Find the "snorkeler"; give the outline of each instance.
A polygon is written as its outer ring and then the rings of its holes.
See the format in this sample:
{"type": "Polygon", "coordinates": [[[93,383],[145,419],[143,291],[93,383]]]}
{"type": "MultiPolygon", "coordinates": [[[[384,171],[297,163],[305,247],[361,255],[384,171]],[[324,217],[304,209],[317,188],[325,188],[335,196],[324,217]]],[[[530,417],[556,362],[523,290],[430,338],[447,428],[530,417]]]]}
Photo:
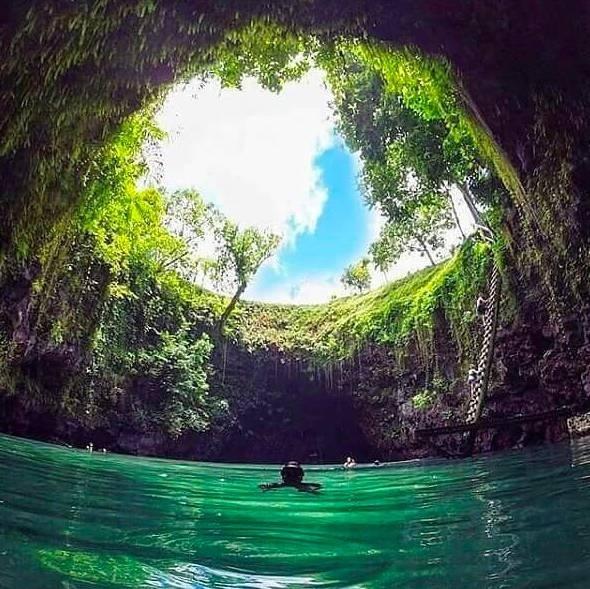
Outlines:
{"type": "Polygon", "coordinates": [[[321,487],[321,484],[315,483],[303,483],[304,471],[299,462],[291,461],[282,467],[281,472],[282,483],[264,483],[259,485],[260,489],[263,491],[273,490],[285,487],[293,487],[300,491],[314,493],[318,492],[321,487]]]}

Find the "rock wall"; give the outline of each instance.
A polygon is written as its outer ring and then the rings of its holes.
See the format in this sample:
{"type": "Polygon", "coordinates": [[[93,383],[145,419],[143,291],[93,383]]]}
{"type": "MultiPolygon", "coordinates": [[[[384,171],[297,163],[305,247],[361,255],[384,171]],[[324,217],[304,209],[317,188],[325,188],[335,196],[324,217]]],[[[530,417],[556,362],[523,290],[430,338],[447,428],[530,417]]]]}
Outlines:
{"type": "MultiPolygon", "coordinates": [[[[456,68],[466,106],[488,140],[492,158],[512,195],[506,230],[511,249],[508,262],[519,307],[515,321],[500,330],[487,415],[500,417],[568,405],[585,405],[589,392],[588,322],[590,251],[590,144],[590,53],[586,50],[590,27],[590,8],[581,0],[573,0],[565,8],[550,0],[468,0],[459,5],[453,0],[342,2],[304,2],[296,10],[292,2],[228,3],[226,15],[214,3],[201,9],[197,2],[161,2],[150,12],[142,2],[122,3],[108,0],[91,19],[83,5],[26,2],[12,3],[0,17],[1,87],[12,91],[0,93],[0,202],[3,212],[0,222],[0,319],[16,344],[25,347],[16,375],[33,371],[43,385],[38,396],[1,397],[0,423],[4,431],[83,444],[90,440],[123,451],[215,459],[274,459],[297,452],[307,460],[332,460],[349,451],[361,457],[387,459],[426,455],[437,451],[413,436],[414,427],[460,419],[465,405],[463,374],[458,368],[451,336],[439,336],[432,354],[448,382],[422,410],[412,400],[417,390],[432,389],[433,372],[416,350],[409,349],[400,365],[397,352],[378,346],[366,348],[335,377],[313,381],[300,366],[290,375],[291,362],[275,370],[275,361],[231,350],[224,377],[218,360],[215,387],[230,400],[230,414],[208,434],[174,440],[121,429],[114,405],[111,426],[93,431],[80,420],[69,420],[44,402],[77,368],[84,353],[83,338],[75,349],[54,342],[47,347],[27,302],[35,265],[9,267],[26,248],[34,258],[58,223],[78,204],[86,162],[124,119],[195,64],[206,65],[211,48],[230,30],[260,16],[301,30],[329,35],[358,34],[396,46],[412,44],[430,54],[442,55],[456,68]],[[26,20],[30,8],[35,22],[26,20]],[[174,40],[162,49],[163,39],[174,40]]],[[[477,450],[499,449],[567,436],[564,418],[514,427],[501,433],[483,432],[476,441],[477,450]]]]}
{"type": "MultiPolygon", "coordinates": [[[[400,358],[400,351],[381,345],[368,346],[352,359],[321,370],[279,354],[250,352],[237,345],[218,346],[214,357],[215,369],[211,392],[228,400],[229,410],[217,419],[206,433],[188,433],[178,438],[128,428],[121,404],[111,407],[106,426],[90,427],[83,420],[64,416],[56,408],[30,405],[24,397],[4,397],[0,403],[0,428],[6,432],[83,447],[91,441],[98,447],[126,453],[233,462],[282,462],[293,458],[306,463],[339,462],[351,454],[359,461],[394,460],[431,456],[458,456],[465,449],[466,433],[429,438],[416,436],[416,429],[464,423],[468,398],[464,370],[457,365],[458,351],[442,318],[435,339],[436,372],[418,349],[410,346],[400,358]],[[431,391],[424,407],[415,402],[417,391],[431,391]]],[[[555,324],[548,314],[539,317],[533,305],[509,324],[499,328],[492,372],[492,381],[483,418],[498,420],[568,408],[574,413],[586,412],[590,406],[590,317],[587,313],[555,324]]],[[[486,452],[562,440],[568,437],[567,415],[561,414],[536,421],[517,423],[501,428],[481,430],[475,439],[474,452],[486,452]]],[[[42,370],[54,370],[61,365],[58,357],[44,357],[42,370]]]]}

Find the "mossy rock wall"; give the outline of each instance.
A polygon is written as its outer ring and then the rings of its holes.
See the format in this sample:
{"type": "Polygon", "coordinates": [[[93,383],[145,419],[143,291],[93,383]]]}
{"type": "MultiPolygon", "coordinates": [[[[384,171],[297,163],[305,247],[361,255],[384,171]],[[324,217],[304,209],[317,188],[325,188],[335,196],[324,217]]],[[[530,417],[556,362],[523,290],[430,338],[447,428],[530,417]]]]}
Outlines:
{"type": "MultiPolygon", "coordinates": [[[[71,341],[46,345],[43,311],[27,315],[40,251],[62,236],[71,214],[79,206],[94,154],[135,110],[158,100],[171,84],[210,67],[217,47],[230,33],[253,21],[272,22],[303,33],[356,36],[398,47],[412,45],[424,52],[446,58],[454,68],[463,99],[480,138],[480,144],[510,190],[512,199],[505,209],[503,271],[514,303],[499,346],[491,408],[496,411],[572,399],[584,400],[587,391],[587,322],[589,297],[590,241],[590,96],[589,9],[583,0],[574,0],[563,7],[550,0],[534,0],[404,1],[225,2],[205,4],[191,1],[107,0],[100,2],[35,2],[27,0],[7,5],[0,20],[0,208],[0,320],[10,328],[18,316],[23,348],[15,360],[41,384],[37,395],[5,403],[5,423],[18,429],[9,416],[21,415],[24,432],[32,414],[45,415],[49,392],[59,398],[65,367],[73,374],[83,364],[88,345],[82,332],[71,341]],[[56,376],[43,383],[40,374],[56,376]],[[494,406],[496,393],[505,399],[494,406]]],[[[366,316],[358,316],[346,301],[319,309],[283,311],[243,307],[233,323],[234,344],[253,359],[262,352],[270,357],[266,373],[278,358],[309,376],[309,390],[328,391],[351,390],[347,403],[370,450],[378,448],[388,457],[412,443],[399,423],[410,394],[419,394],[420,413],[403,422],[415,425],[431,408],[435,417],[461,409],[462,376],[475,344],[472,321],[457,321],[475,293],[457,286],[443,310],[428,296],[417,298],[423,306],[412,308],[412,298],[366,295],[366,316]],[[432,402],[432,383],[448,373],[449,402],[432,402]],[[269,323],[262,342],[252,336],[266,314],[269,323]],[[278,330],[277,317],[289,315],[289,324],[278,330]]],[[[150,446],[168,454],[205,455],[208,441],[194,439],[184,447],[163,438],[150,446]]],[[[220,366],[221,342],[217,342],[215,386],[220,395],[240,397],[237,391],[226,391],[231,375],[220,366]]],[[[71,423],[57,420],[53,429],[79,439],[94,431],[80,419],[71,423]]],[[[222,445],[206,455],[222,457],[222,445]]],[[[89,315],[88,332],[100,318],[89,315]]],[[[273,395],[275,385],[260,388],[273,395]]],[[[494,447],[491,438],[481,447],[494,447]]],[[[510,444],[521,443],[516,433],[510,444]]],[[[104,294],[97,284],[97,300],[104,294]]]]}
{"type": "MultiPolygon", "coordinates": [[[[164,329],[191,319],[194,337],[207,331],[216,342],[209,381],[211,406],[222,400],[227,408],[217,413],[203,433],[188,431],[177,438],[154,424],[163,400],[160,386],[148,374],[120,372],[105,380],[84,377],[97,351],[86,348],[83,338],[54,341],[52,332],[29,330],[29,351],[10,366],[11,374],[21,374],[10,395],[4,392],[0,404],[0,425],[4,431],[83,446],[90,442],[121,452],[210,460],[272,462],[295,459],[307,462],[338,462],[350,453],[360,460],[391,460],[453,453],[459,449],[460,439],[445,440],[441,448],[415,436],[418,428],[464,422],[467,399],[466,372],[477,356],[481,328],[473,310],[476,296],[485,292],[492,250],[483,244],[470,240],[451,260],[365,295],[337,300],[325,305],[302,307],[242,303],[228,325],[228,333],[222,338],[215,330],[215,318],[223,309],[214,296],[187,284],[183,300],[178,299],[178,284],[149,289],[162,302],[154,319],[145,301],[124,303],[132,308],[102,315],[101,324],[108,349],[123,345],[128,352],[145,343],[137,328],[147,321],[144,337],[153,338],[153,328],[164,329]]],[[[515,309],[506,290],[487,414],[499,418],[571,404],[583,404],[590,377],[584,363],[588,353],[588,332],[573,320],[564,331],[546,315],[540,317],[533,304],[515,309]]],[[[476,450],[491,450],[564,437],[563,423],[554,421],[497,435],[484,435],[477,441],[476,450]]]]}

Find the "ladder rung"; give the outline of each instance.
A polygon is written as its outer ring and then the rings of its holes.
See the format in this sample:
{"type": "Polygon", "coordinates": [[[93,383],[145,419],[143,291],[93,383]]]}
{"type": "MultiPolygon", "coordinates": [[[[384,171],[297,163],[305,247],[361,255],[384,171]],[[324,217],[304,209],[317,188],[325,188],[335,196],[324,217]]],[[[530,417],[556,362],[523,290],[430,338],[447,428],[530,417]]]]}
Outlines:
{"type": "Polygon", "coordinates": [[[496,418],[480,419],[477,423],[469,424],[465,423],[439,427],[418,429],[415,431],[416,435],[424,437],[473,431],[485,429],[496,429],[515,424],[528,422],[539,421],[556,417],[568,417],[575,414],[580,408],[564,407],[557,408],[533,414],[518,415],[505,418],[496,418]]]}

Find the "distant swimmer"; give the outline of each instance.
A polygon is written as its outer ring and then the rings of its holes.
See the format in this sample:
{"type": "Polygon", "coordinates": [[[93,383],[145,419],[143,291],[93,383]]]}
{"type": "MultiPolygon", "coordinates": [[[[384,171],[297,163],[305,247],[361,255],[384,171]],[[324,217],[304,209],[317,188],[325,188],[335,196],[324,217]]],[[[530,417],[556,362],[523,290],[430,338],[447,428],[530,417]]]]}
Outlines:
{"type": "Polygon", "coordinates": [[[342,466],[346,469],[350,469],[355,467],[356,466],[356,462],[354,458],[349,456],[350,457],[347,457],[345,462],[342,466]]]}
{"type": "Polygon", "coordinates": [[[317,493],[321,487],[321,484],[315,483],[303,483],[304,471],[299,462],[291,461],[282,467],[281,472],[282,483],[264,483],[258,486],[263,491],[273,490],[286,487],[293,487],[302,492],[317,493]]]}

